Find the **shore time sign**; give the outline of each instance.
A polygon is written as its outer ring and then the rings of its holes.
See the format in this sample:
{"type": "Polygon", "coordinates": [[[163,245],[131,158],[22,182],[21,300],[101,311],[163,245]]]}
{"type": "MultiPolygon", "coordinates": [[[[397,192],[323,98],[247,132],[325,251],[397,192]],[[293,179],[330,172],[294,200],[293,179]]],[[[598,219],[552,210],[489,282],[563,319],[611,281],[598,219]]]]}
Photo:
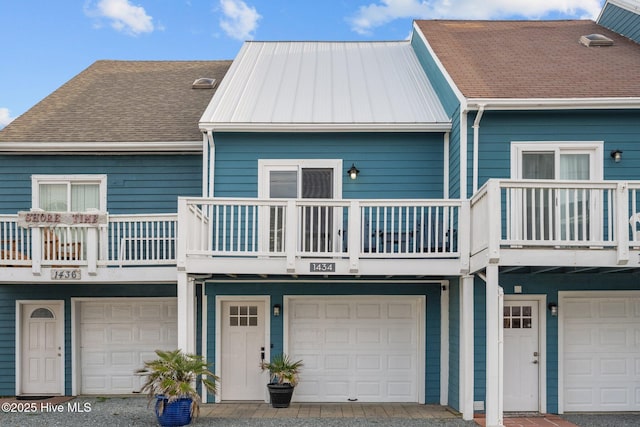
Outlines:
{"type": "Polygon", "coordinates": [[[99,225],[107,223],[107,215],[103,213],[58,212],[34,211],[24,212],[18,212],[18,225],[23,228],[42,227],[51,227],[61,225],[88,227],[98,227],[99,225]]]}

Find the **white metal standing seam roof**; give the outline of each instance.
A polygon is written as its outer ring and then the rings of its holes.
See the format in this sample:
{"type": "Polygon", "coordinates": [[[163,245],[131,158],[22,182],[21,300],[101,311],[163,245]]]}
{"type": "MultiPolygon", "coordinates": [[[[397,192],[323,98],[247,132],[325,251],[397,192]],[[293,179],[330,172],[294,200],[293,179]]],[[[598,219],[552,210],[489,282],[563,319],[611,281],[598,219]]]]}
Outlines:
{"type": "Polygon", "coordinates": [[[259,42],[251,41],[244,44],[201,118],[200,125],[201,130],[232,131],[446,131],[452,127],[448,117],[408,41],[374,42],[259,42]]]}

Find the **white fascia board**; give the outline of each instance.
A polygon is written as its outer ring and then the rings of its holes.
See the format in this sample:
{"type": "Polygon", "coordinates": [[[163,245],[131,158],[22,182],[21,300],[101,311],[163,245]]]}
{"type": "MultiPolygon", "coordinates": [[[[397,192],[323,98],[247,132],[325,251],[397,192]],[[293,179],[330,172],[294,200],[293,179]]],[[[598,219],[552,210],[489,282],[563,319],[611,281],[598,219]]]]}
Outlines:
{"type": "Polygon", "coordinates": [[[627,98],[529,98],[522,99],[490,98],[469,98],[466,103],[468,111],[477,110],[482,106],[485,110],[565,110],[588,109],[640,109],[640,98],[634,97],[627,98]]]}
{"type": "Polygon", "coordinates": [[[37,153],[42,154],[69,153],[79,154],[86,153],[128,153],[137,152],[152,153],[179,152],[198,153],[202,152],[202,141],[180,141],[178,142],[9,142],[0,144],[0,152],[6,153],[10,152],[23,153],[37,153]]]}
{"type": "Polygon", "coordinates": [[[359,124],[347,123],[343,124],[337,123],[322,124],[314,123],[229,123],[219,124],[201,123],[199,128],[203,131],[222,132],[447,132],[451,130],[451,122],[445,122],[443,123],[367,123],[359,124]]]}
{"type": "Polygon", "coordinates": [[[415,20],[414,20],[413,24],[414,32],[417,33],[423,42],[429,53],[447,82],[447,83],[454,93],[459,102],[464,105],[466,100],[460,89],[458,88],[453,79],[441,62],[435,52],[430,45],[427,39],[420,29],[415,20]]]}

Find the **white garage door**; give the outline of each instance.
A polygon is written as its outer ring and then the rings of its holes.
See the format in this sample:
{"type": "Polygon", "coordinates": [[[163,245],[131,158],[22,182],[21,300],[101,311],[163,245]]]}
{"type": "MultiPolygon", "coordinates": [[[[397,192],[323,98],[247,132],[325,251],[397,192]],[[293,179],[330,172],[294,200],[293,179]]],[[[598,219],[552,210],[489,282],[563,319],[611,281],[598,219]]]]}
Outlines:
{"type": "Polygon", "coordinates": [[[420,335],[422,331],[422,301],[415,297],[379,297],[343,296],[334,298],[314,297],[290,298],[288,306],[289,338],[289,352],[295,360],[302,359],[304,363],[300,383],[294,394],[294,400],[306,402],[418,402],[419,397],[418,388],[423,384],[424,372],[421,368],[420,335]]]}
{"type": "Polygon", "coordinates": [[[564,411],[640,411],[640,293],[631,293],[619,294],[612,292],[613,297],[564,298],[561,308],[563,315],[563,385],[564,411]]]}
{"type": "Polygon", "coordinates": [[[128,394],[139,390],[143,378],[134,375],[134,371],[142,367],[144,361],[154,359],[156,349],[175,349],[177,345],[177,304],[175,299],[148,298],[144,300],[138,299],[130,299],[99,301],[82,301],[79,305],[80,340],[81,394],[128,394]]]}

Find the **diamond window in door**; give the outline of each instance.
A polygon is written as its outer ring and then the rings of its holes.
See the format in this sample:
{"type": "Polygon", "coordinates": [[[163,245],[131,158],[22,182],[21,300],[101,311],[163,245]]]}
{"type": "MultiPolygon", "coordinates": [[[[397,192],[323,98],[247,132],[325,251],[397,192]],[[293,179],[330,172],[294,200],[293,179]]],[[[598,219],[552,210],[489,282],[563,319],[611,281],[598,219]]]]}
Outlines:
{"type": "Polygon", "coordinates": [[[258,306],[249,306],[243,305],[241,306],[230,306],[229,317],[229,325],[233,327],[236,326],[258,326],[258,306]]]}
{"type": "Polygon", "coordinates": [[[505,306],[504,309],[503,324],[505,329],[532,329],[532,306],[505,306]]]}

